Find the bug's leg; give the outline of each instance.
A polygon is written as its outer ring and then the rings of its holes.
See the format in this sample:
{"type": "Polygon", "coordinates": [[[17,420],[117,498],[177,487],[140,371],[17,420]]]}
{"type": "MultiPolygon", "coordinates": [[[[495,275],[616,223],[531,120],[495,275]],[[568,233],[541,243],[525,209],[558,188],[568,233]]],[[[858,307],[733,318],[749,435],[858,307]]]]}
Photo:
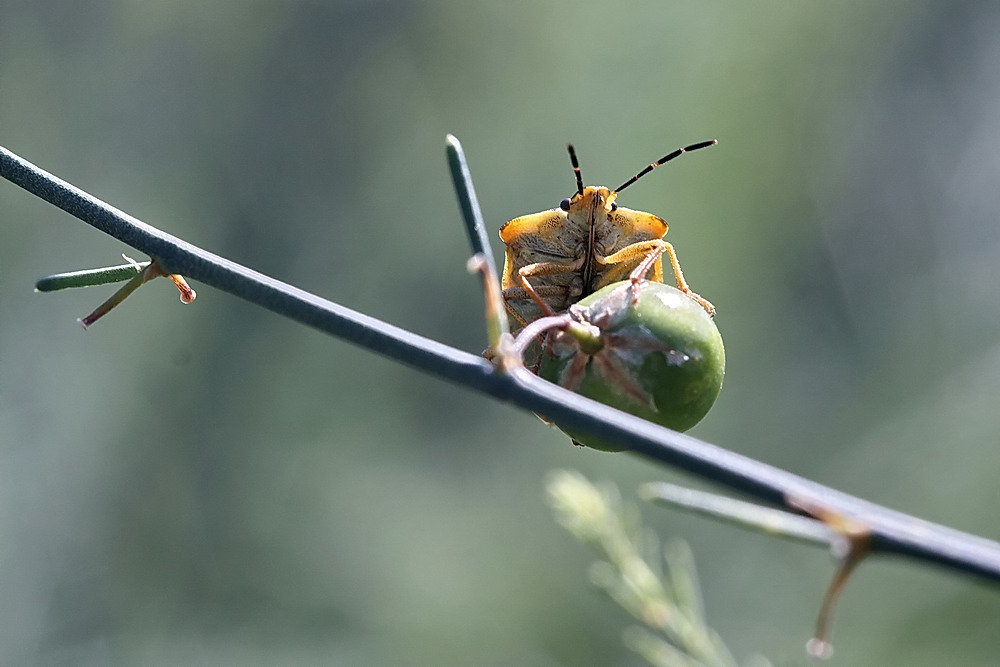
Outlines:
{"type": "MultiPolygon", "coordinates": [[[[501,292],[505,310],[519,325],[518,329],[512,332],[519,339],[527,326],[545,315],[538,310],[528,292],[523,287],[508,287],[501,292]]],[[[542,343],[546,335],[537,336],[534,343],[524,348],[519,354],[523,365],[536,374],[541,359],[542,343]]],[[[568,299],[569,288],[564,286],[548,285],[541,285],[534,288],[535,292],[543,301],[555,303],[563,303],[568,299]]]]}
{"type": "Polygon", "coordinates": [[[607,285],[624,279],[628,275],[635,283],[645,278],[652,268],[653,274],[650,279],[656,282],[663,282],[663,274],[661,257],[665,250],[664,246],[666,242],[656,239],[636,243],[628,246],[606,257],[597,259],[599,264],[611,266],[601,274],[601,279],[594,289],[598,289],[607,285]]]}
{"type": "MultiPolygon", "coordinates": [[[[652,269],[652,275],[650,279],[654,282],[663,282],[662,256],[665,250],[664,242],[656,239],[631,245],[625,248],[632,257],[613,266],[602,277],[599,287],[622,280],[627,273],[630,282],[629,286],[633,304],[637,303],[639,298],[638,286],[646,280],[652,269]]],[[[614,259],[617,252],[606,259],[614,259]]]]}
{"type": "Polygon", "coordinates": [[[666,242],[660,241],[636,266],[629,274],[629,278],[633,285],[636,285],[645,279],[652,268],[653,272],[651,280],[655,282],[663,282],[662,256],[666,249],[666,242]]]}
{"type": "Polygon", "coordinates": [[[602,274],[601,286],[624,278],[628,271],[634,284],[640,282],[652,268],[653,273],[652,280],[663,283],[663,276],[661,256],[666,253],[671,265],[677,287],[700,304],[711,317],[715,315],[715,306],[693,291],[686,282],[675,251],[671,243],[659,239],[655,239],[630,245],[604,258],[600,263],[617,265],[602,274]],[[637,259],[638,263],[633,264],[637,259]]]}
{"type": "Polygon", "coordinates": [[[676,283],[678,288],[693,298],[705,309],[709,316],[714,317],[716,310],[713,304],[690,289],[683,275],[676,253],[672,244],[666,241],[661,242],[665,245],[664,250],[667,255],[672,267],[674,274],[676,283]]]}
{"type": "MultiPolygon", "coordinates": [[[[505,308],[510,316],[514,318],[522,327],[527,325],[530,322],[517,310],[516,310],[511,302],[533,300],[528,291],[521,287],[509,287],[502,291],[503,299],[505,308]]],[[[568,288],[561,286],[539,286],[533,288],[537,296],[543,299],[549,297],[553,297],[565,300],[568,294],[568,288]]]]}
{"type": "Polygon", "coordinates": [[[551,275],[557,275],[575,272],[583,265],[585,258],[581,257],[573,262],[564,263],[556,262],[538,262],[521,267],[516,273],[517,282],[521,287],[540,309],[544,316],[554,315],[555,311],[550,304],[544,301],[541,297],[538,290],[531,285],[527,278],[551,275]]]}

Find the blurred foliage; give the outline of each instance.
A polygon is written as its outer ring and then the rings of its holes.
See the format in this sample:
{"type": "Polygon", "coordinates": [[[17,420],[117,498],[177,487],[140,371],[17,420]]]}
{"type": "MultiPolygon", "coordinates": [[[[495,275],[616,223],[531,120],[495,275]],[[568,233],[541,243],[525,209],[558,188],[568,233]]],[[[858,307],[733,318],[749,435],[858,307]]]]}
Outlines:
{"type": "MultiPolygon", "coordinates": [[[[993,412],[1000,386],[1000,318],[996,317],[1000,140],[997,5],[987,2],[701,3],[270,1],[239,3],[8,0],[0,6],[0,144],[170,233],[338,302],[475,352],[485,346],[478,280],[465,273],[466,246],[442,151],[446,131],[462,139],[490,223],[554,206],[574,188],[563,145],[575,141],[587,182],[613,185],[679,144],[716,137],[720,147],[662,168],[629,190],[622,204],[664,216],[692,287],[718,305],[729,371],[719,403],[693,434],[887,505],[996,538],[1000,424],[993,412]]],[[[629,660],[606,604],[579,580],[587,561],[546,512],[543,481],[549,468],[570,466],[625,486],[669,474],[635,458],[580,450],[536,419],[385,361],[206,288],[193,306],[181,307],[169,282],[151,284],[86,333],[74,322],[111,293],[103,286],[39,296],[31,288],[45,274],[116,262],[126,248],[11,186],[0,183],[0,449],[0,655],[5,663],[208,662],[486,664],[608,663],[629,660]]],[[[1000,648],[996,591],[937,572],[882,559],[861,568],[841,604],[835,638],[843,663],[948,664],[989,662],[1000,648]]],[[[764,654],[797,663],[832,566],[821,552],[669,513],[656,530],[685,537],[696,551],[714,626],[736,655],[764,654]]]]}
{"type": "Polygon", "coordinates": [[[707,623],[702,607],[700,586],[690,550],[685,543],[676,540],[663,550],[656,535],[643,526],[637,508],[623,504],[617,486],[606,484],[599,488],[578,472],[559,470],[552,474],[547,485],[549,500],[558,522],[579,540],[595,549],[602,558],[591,566],[591,581],[643,625],[626,629],[627,645],[653,665],[685,665],[728,666],[737,664],[722,641],[707,623]]]}

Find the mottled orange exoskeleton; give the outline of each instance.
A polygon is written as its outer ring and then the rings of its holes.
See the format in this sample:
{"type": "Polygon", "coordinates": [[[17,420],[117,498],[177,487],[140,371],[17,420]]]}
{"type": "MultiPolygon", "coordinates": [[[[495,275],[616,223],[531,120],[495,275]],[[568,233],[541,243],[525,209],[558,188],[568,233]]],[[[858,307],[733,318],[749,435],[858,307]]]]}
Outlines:
{"type": "Polygon", "coordinates": [[[523,326],[542,316],[564,311],[582,298],[611,283],[625,279],[645,260],[654,281],[663,282],[662,254],[667,254],[677,287],[697,301],[710,315],[714,315],[714,306],[691,290],[684,278],[673,246],[663,239],[668,230],[667,222],[654,215],[617,206],[616,199],[619,193],[654,168],[685,153],[716,144],[715,139],[680,148],[648,166],[615,190],[602,186],[584,186],[574,147],[568,146],[578,191],[571,197],[563,200],[558,208],[513,219],[501,226],[500,235],[507,247],[502,282],[504,302],[509,314],[523,326]]]}

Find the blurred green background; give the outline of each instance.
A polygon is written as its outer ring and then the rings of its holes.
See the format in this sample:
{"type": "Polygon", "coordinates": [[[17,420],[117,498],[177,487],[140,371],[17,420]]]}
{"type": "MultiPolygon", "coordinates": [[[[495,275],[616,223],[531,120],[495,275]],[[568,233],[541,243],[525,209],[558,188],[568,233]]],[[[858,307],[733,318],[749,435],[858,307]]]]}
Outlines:
{"type": "MultiPolygon", "coordinates": [[[[484,347],[481,294],[464,267],[468,249],[443,156],[447,131],[463,140],[491,228],[514,216],[553,207],[574,189],[564,143],[576,142],[586,182],[613,186],[678,145],[717,137],[719,146],[673,162],[628,190],[622,204],[664,216],[692,287],[717,304],[730,367],[721,399],[694,435],[889,506],[996,539],[1000,503],[1000,323],[999,319],[1000,7],[990,2],[697,3],[693,2],[97,2],[6,0],[0,7],[0,144],[121,208],[195,244],[371,315],[477,353],[484,347]]],[[[554,523],[542,490],[549,470],[568,466],[631,491],[641,481],[685,478],[633,457],[578,449],[535,417],[420,374],[201,285],[197,303],[182,307],[171,284],[157,280],[85,333],[75,322],[113,291],[105,286],[42,296],[31,291],[36,277],[60,271],[113,264],[129,249],[9,184],[0,185],[0,663],[282,663],[529,664],[636,663],[619,641],[628,618],[586,583],[591,555],[554,523]]],[[[709,619],[738,657],[765,654],[780,664],[799,663],[832,567],[826,553],[647,506],[645,516],[659,533],[689,540],[701,571],[709,619]]],[[[994,661],[1000,646],[1000,598],[993,587],[913,564],[882,559],[861,568],[840,607],[834,639],[839,664],[974,664],[994,661]]]]}

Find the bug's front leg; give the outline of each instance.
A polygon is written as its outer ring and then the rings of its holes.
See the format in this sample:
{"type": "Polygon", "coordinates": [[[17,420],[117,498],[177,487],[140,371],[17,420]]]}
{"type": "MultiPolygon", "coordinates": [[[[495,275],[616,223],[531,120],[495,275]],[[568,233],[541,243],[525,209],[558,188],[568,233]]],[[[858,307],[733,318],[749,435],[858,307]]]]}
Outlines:
{"type": "Polygon", "coordinates": [[[713,304],[699,295],[690,288],[683,274],[673,245],[665,240],[656,239],[634,243],[604,258],[601,263],[615,265],[602,276],[602,285],[623,279],[626,271],[634,284],[644,279],[652,271],[652,281],[663,282],[662,255],[666,254],[671,265],[677,287],[700,304],[710,316],[714,316],[716,310],[713,304]]]}
{"type": "Polygon", "coordinates": [[[672,244],[666,241],[660,241],[664,247],[662,251],[666,253],[671,264],[677,286],[681,290],[697,301],[706,311],[710,317],[714,317],[716,309],[713,304],[696,293],[689,286],[685,279],[678,260],[676,253],[672,244]]]}
{"type": "Polygon", "coordinates": [[[645,279],[652,270],[651,280],[655,282],[663,282],[663,274],[661,258],[664,251],[662,246],[665,242],[658,240],[651,240],[632,244],[612,254],[602,258],[598,258],[598,263],[609,267],[603,272],[595,290],[621,280],[631,275],[634,281],[645,279]]]}

